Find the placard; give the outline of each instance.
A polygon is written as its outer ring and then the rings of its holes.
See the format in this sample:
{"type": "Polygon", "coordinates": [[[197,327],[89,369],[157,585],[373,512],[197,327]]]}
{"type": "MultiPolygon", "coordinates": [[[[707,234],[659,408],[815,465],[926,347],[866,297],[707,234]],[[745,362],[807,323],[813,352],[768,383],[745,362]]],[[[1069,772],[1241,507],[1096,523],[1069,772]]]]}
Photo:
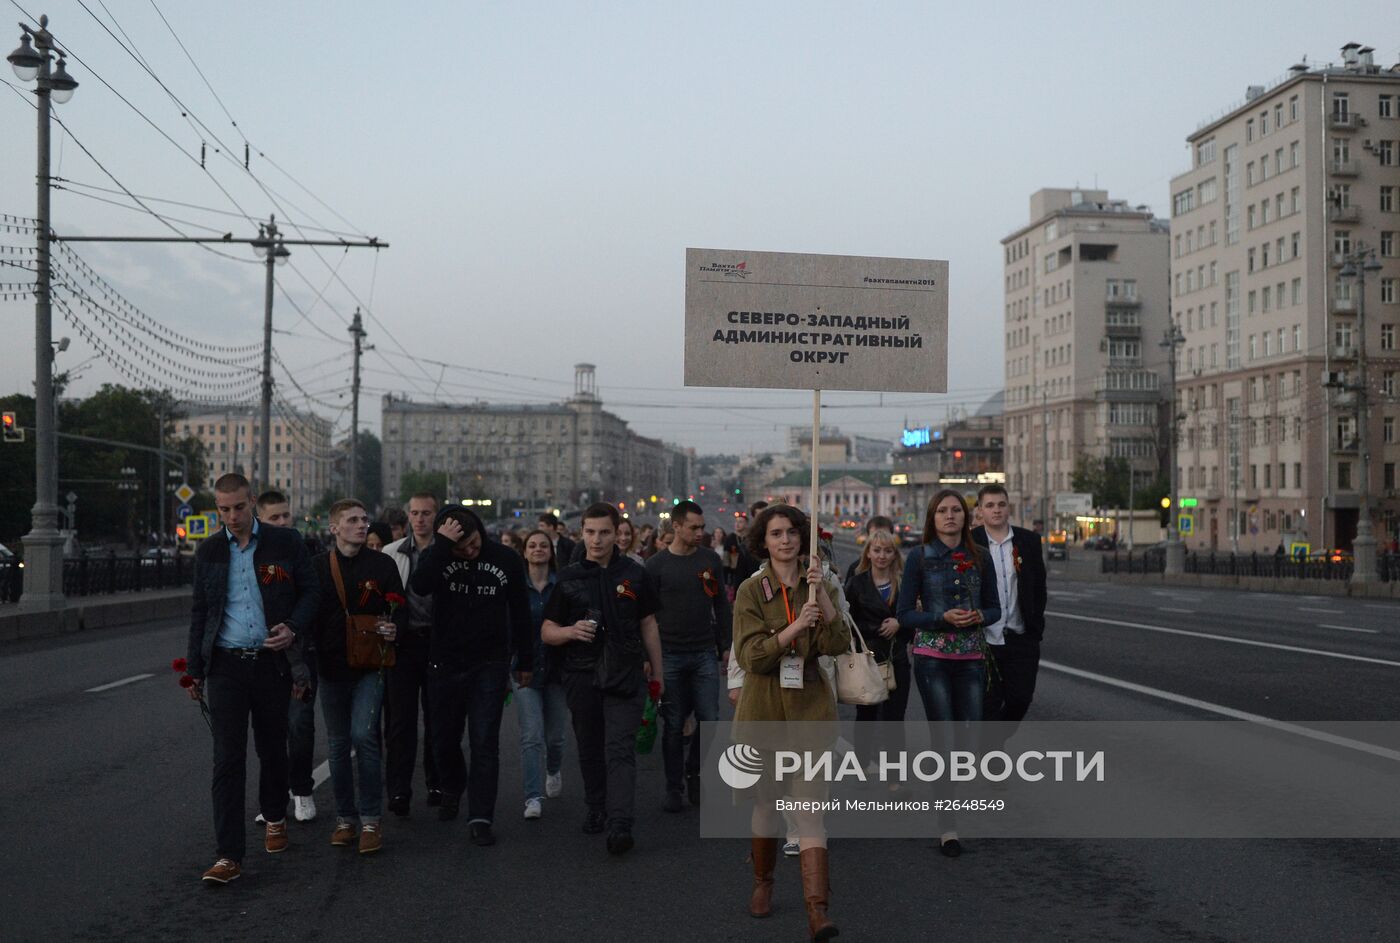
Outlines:
{"type": "Polygon", "coordinates": [[[702,386],[900,392],[947,392],[948,262],[942,261],[688,248],[686,255],[685,385],[702,386]]]}

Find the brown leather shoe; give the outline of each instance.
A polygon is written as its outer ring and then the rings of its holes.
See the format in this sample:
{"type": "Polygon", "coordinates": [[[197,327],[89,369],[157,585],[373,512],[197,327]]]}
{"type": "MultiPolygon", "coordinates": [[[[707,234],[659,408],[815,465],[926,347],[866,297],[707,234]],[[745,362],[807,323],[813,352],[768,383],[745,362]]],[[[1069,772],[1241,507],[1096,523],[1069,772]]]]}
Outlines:
{"type": "Polygon", "coordinates": [[[331,837],[331,845],[339,847],[348,847],[353,843],[356,837],[356,828],[352,823],[343,821],[338,821],[335,829],[331,837]]]}
{"type": "Polygon", "coordinates": [[[379,851],[382,846],[382,835],[379,823],[364,822],[359,837],[358,850],[360,854],[369,854],[379,851]]]}
{"type": "Polygon", "coordinates": [[[203,874],[202,880],[209,883],[223,885],[235,880],[241,876],[241,867],[239,863],[227,858],[219,858],[214,865],[203,874]]]}
{"type": "Polygon", "coordinates": [[[286,819],[276,822],[270,822],[266,823],[265,842],[265,848],[268,853],[273,854],[285,851],[288,846],[286,819]]]}
{"type": "Polygon", "coordinates": [[[754,883],[749,906],[751,916],[758,918],[768,917],[771,913],[771,904],[774,886],[773,875],[778,853],[779,843],[778,839],[753,837],[751,841],[751,858],[754,870],[754,883]]]}
{"type": "Polygon", "coordinates": [[[826,941],[838,935],[839,930],[826,914],[830,895],[828,850],[824,848],[809,848],[801,851],[799,856],[804,894],[811,937],[813,941],[826,941]]]}

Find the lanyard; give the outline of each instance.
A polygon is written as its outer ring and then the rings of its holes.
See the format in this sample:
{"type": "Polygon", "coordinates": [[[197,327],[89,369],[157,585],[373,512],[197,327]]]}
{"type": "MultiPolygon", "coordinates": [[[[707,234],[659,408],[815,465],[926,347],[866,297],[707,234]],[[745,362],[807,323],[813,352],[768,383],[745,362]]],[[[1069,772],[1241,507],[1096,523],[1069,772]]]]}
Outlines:
{"type": "Polygon", "coordinates": [[[795,621],[795,617],[790,605],[785,585],[779,581],[782,596],[789,625],[795,621]]]}

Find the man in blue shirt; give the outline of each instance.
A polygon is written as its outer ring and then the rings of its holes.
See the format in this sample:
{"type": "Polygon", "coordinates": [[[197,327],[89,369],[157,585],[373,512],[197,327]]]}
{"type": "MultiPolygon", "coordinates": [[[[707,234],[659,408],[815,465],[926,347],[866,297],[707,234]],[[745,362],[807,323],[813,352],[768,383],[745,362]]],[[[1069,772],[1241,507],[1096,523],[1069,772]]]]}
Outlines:
{"type": "Polygon", "coordinates": [[[250,720],[260,765],[259,806],[266,824],[265,850],[276,854],[287,848],[288,760],[286,746],[289,696],[304,696],[311,680],[302,657],[302,636],[309,627],[317,604],[317,582],[306,547],[293,529],[260,524],[255,518],[250,485],[242,475],[228,473],[215,482],[215,504],[225,529],[205,539],[196,554],[193,600],[187,663],[193,681],[190,696],[207,700],[213,736],[213,799],[217,849],[216,863],[203,876],[207,883],[225,884],[239,877],[246,842],[245,825],[246,742],[250,720]]]}

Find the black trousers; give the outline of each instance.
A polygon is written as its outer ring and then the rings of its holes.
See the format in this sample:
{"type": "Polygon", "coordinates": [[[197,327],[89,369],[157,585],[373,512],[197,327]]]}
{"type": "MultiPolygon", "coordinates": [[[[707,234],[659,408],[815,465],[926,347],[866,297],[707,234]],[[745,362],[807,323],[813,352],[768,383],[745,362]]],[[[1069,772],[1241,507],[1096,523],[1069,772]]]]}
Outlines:
{"type": "Polygon", "coordinates": [[[989,647],[993,664],[988,666],[991,677],[988,691],[984,704],[984,719],[988,721],[1018,722],[1026,716],[1033,698],[1040,659],[1040,641],[1024,635],[1007,631],[1005,635],[1005,645],[989,647]]]}
{"type": "Polygon", "coordinates": [[[246,824],[245,805],[247,740],[250,720],[260,767],[258,795],[261,814],[269,823],[284,820],[288,804],[288,772],[287,739],[291,678],[279,672],[278,655],[267,651],[248,659],[215,648],[204,685],[213,731],[213,768],[212,795],[218,857],[241,862],[246,850],[246,824]]]}
{"type": "Polygon", "coordinates": [[[890,692],[886,701],[876,705],[856,707],[856,724],[854,731],[856,752],[862,763],[871,763],[881,751],[895,752],[904,748],[903,731],[891,727],[881,728],[883,736],[877,737],[868,733],[861,722],[874,721],[902,722],[905,718],[912,682],[910,662],[906,659],[895,659],[892,665],[897,688],[890,692]],[[898,739],[892,741],[891,735],[898,739]]]}
{"type": "Polygon", "coordinates": [[[315,701],[318,678],[314,653],[308,649],[302,654],[311,676],[311,686],[306,700],[302,701],[292,698],[289,703],[288,720],[288,750],[290,788],[293,795],[303,797],[312,795],[314,788],[313,772],[315,740],[315,701]]]}
{"type": "Polygon", "coordinates": [[[604,694],[594,687],[593,671],[565,671],[564,684],[578,748],[578,756],[586,804],[590,811],[604,811],[611,830],[630,830],[634,819],[636,768],[635,744],[646,695],[646,687],[641,678],[642,670],[637,666],[638,681],[636,695],[627,698],[604,694]]]}
{"type": "Polygon", "coordinates": [[[464,790],[467,795],[468,822],[492,822],[499,784],[499,732],[504,710],[504,700],[509,690],[509,662],[493,661],[462,668],[434,665],[429,668],[428,681],[433,707],[432,743],[446,801],[459,801],[464,790]],[[470,747],[470,768],[462,752],[462,739],[465,731],[470,747]]]}
{"type": "Polygon", "coordinates": [[[429,643],[425,633],[406,631],[398,637],[395,667],[388,670],[384,713],[386,717],[386,792],[390,798],[401,796],[411,797],[414,771],[419,739],[419,709],[421,704],[423,723],[423,764],[426,787],[430,791],[440,789],[433,740],[432,707],[427,685],[429,654],[429,643]]]}

